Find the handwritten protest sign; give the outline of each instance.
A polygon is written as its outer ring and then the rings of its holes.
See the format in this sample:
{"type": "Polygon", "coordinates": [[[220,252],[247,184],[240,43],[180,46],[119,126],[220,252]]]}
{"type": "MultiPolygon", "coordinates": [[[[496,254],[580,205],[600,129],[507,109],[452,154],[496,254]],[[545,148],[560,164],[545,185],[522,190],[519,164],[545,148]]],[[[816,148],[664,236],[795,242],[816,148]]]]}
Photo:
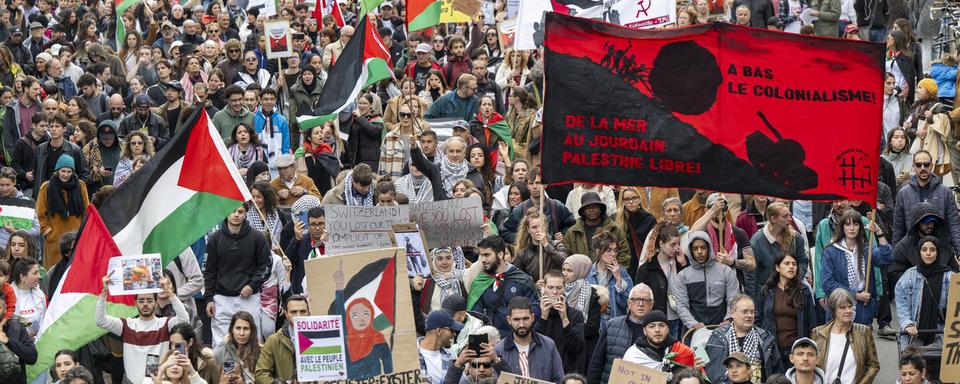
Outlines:
{"type": "Polygon", "coordinates": [[[329,236],[329,242],[326,248],[327,253],[331,255],[367,250],[392,247],[392,224],[409,223],[409,206],[393,206],[387,207],[365,206],[329,205],[326,207],[327,229],[329,236]]]}
{"type": "Polygon", "coordinates": [[[441,0],[441,8],[440,23],[451,23],[470,22],[473,16],[480,7],[479,2],[474,0],[441,0]],[[473,13],[466,13],[463,11],[468,11],[473,9],[473,13]],[[475,3],[476,8],[474,11],[474,5],[470,3],[475,3]]]}
{"type": "Polygon", "coordinates": [[[944,383],[960,382],[960,279],[951,279],[948,295],[947,316],[944,329],[942,353],[941,356],[940,379],[944,383]]]}
{"type": "Polygon", "coordinates": [[[301,317],[293,319],[297,374],[298,380],[302,382],[307,381],[342,379],[347,377],[346,369],[345,350],[343,339],[343,331],[342,316],[315,316],[301,317]]]}
{"type": "Polygon", "coordinates": [[[433,247],[473,246],[484,237],[481,228],[483,221],[483,212],[481,198],[475,195],[469,198],[448,200],[421,204],[414,204],[410,206],[410,219],[417,224],[426,236],[426,242],[433,247]]]}
{"type": "Polygon", "coordinates": [[[520,376],[506,372],[502,372],[498,378],[497,384],[549,384],[550,382],[527,377],[520,376]]]}
{"type": "Polygon", "coordinates": [[[621,359],[615,359],[611,369],[609,383],[639,384],[660,384],[668,382],[666,372],[662,372],[633,363],[628,362],[621,359]]]}

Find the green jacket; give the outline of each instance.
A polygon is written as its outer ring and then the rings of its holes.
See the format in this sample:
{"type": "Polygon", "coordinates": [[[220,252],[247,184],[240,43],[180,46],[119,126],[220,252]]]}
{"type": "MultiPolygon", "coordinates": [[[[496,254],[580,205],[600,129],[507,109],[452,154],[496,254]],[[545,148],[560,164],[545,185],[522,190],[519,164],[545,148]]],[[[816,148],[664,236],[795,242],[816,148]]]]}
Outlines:
{"type": "Polygon", "coordinates": [[[312,109],[319,99],[324,83],[318,76],[314,81],[317,82],[312,93],[308,93],[304,87],[301,79],[296,82],[290,89],[292,96],[287,111],[287,119],[291,127],[296,129],[299,133],[299,127],[297,123],[297,115],[313,115],[314,113],[312,109]]]}
{"type": "Polygon", "coordinates": [[[212,122],[221,136],[225,144],[229,146],[231,142],[231,134],[236,126],[242,123],[253,129],[253,114],[245,106],[239,115],[232,115],[229,105],[227,108],[217,112],[213,117],[212,122]]]}
{"type": "MultiPolygon", "coordinates": [[[[584,218],[579,218],[573,226],[569,228],[564,236],[563,242],[569,255],[578,254],[588,255],[595,262],[597,258],[590,250],[584,226],[584,218]]],[[[624,268],[629,268],[630,262],[630,251],[625,232],[612,220],[606,217],[601,227],[602,230],[611,231],[616,234],[618,250],[617,260],[624,268]]]]}
{"type": "Polygon", "coordinates": [[[294,350],[290,338],[284,334],[284,329],[282,329],[268,337],[261,349],[254,374],[256,384],[270,384],[275,377],[284,380],[291,380],[296,379],[296,371],[294,350]]]}

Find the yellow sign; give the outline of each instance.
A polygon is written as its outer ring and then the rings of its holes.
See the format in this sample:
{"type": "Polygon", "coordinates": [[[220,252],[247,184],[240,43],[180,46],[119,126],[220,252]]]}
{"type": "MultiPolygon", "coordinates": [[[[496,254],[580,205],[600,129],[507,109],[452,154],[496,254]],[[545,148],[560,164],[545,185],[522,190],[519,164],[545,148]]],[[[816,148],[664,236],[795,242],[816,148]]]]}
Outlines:
{"type": "Polygon", "coordinates": [[[944,331],[940,375],[940,380],[947,383],[960,382],[960,278],[955,277],[951,279],[948,295],[948,305],[946,311],[947,314],[944,331]]]}
{"type": "Polygon", "coordinates": [[[469,2],[476,3],[476,9],[479,10],[479,0],[441,0],[441,8],[440,23],[453,23],[470,22],[474,15],[467,14],[462,11],[466,8],[468,9],[472,7],[464,7],[464,3],[469,2]]]}

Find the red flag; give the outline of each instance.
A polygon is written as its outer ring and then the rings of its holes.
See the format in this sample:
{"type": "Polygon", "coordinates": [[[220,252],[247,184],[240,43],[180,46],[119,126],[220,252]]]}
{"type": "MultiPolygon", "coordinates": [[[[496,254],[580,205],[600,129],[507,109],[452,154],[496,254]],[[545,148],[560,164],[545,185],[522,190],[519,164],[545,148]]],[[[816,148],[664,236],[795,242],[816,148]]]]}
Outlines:
{"type": "Polygon", "coordinates": [[[550,183],[580,182],[625,185],[697,188],[725,192],[759,194],[790,199],[817,200],[855,199],[875,204],[879,170],[879,147],[883,94],[883,44],[806,36],[719,23],[695,25],[687,28],[657,31],[630,29],[595,21],[552,13],[547,15],[545,46],[545,90],[542,153],[543,180],[550,183]]]}
{"type": "MultiPolygon", "coordinates": [[[[113,257],[123,255],[96,209],[93,205],[88,205],[85,219],[74,247],[67,273],[62,281],[60,293],[86,293],[98,296],[103,288],[101,279],[107,272],[109,260],[113,257]]],[[[108,301],[110,302],[134,306],[136,295],[124,295],[122,296],[108,296],[108,301]]]]}

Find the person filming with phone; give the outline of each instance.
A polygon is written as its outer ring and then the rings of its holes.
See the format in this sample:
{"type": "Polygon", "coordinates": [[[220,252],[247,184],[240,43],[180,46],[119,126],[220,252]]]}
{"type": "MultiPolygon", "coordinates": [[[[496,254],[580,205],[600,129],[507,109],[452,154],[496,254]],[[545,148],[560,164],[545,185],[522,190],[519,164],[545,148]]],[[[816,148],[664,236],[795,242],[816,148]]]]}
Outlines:
{"type": "Polygon", "coordinates": [[[548,337],[554,341],[563,362],[563,366],[566,373],[583,371],[582,364],[577,364],[584,351],[584,329],[585,317],[580,311],[570,306],[565,297],[565,281],[561,272],[557,270],[548,270],[544,276],[544,286],[541,296],[540,306],[541,310],[540,320],[535,323],[534,330],[548,337]]]}
{"type": "Polygon", "coordinates": [[[468,337],[470,341],[469,345],[462,349],[454,363],[448,368],[442,384],[492,384],[496,383],[501,372],[512,372],[510,365],[496,353],[494,346],[500,341],[499,332],[493,326],[483,326],[470,333],[468,337]]]}

